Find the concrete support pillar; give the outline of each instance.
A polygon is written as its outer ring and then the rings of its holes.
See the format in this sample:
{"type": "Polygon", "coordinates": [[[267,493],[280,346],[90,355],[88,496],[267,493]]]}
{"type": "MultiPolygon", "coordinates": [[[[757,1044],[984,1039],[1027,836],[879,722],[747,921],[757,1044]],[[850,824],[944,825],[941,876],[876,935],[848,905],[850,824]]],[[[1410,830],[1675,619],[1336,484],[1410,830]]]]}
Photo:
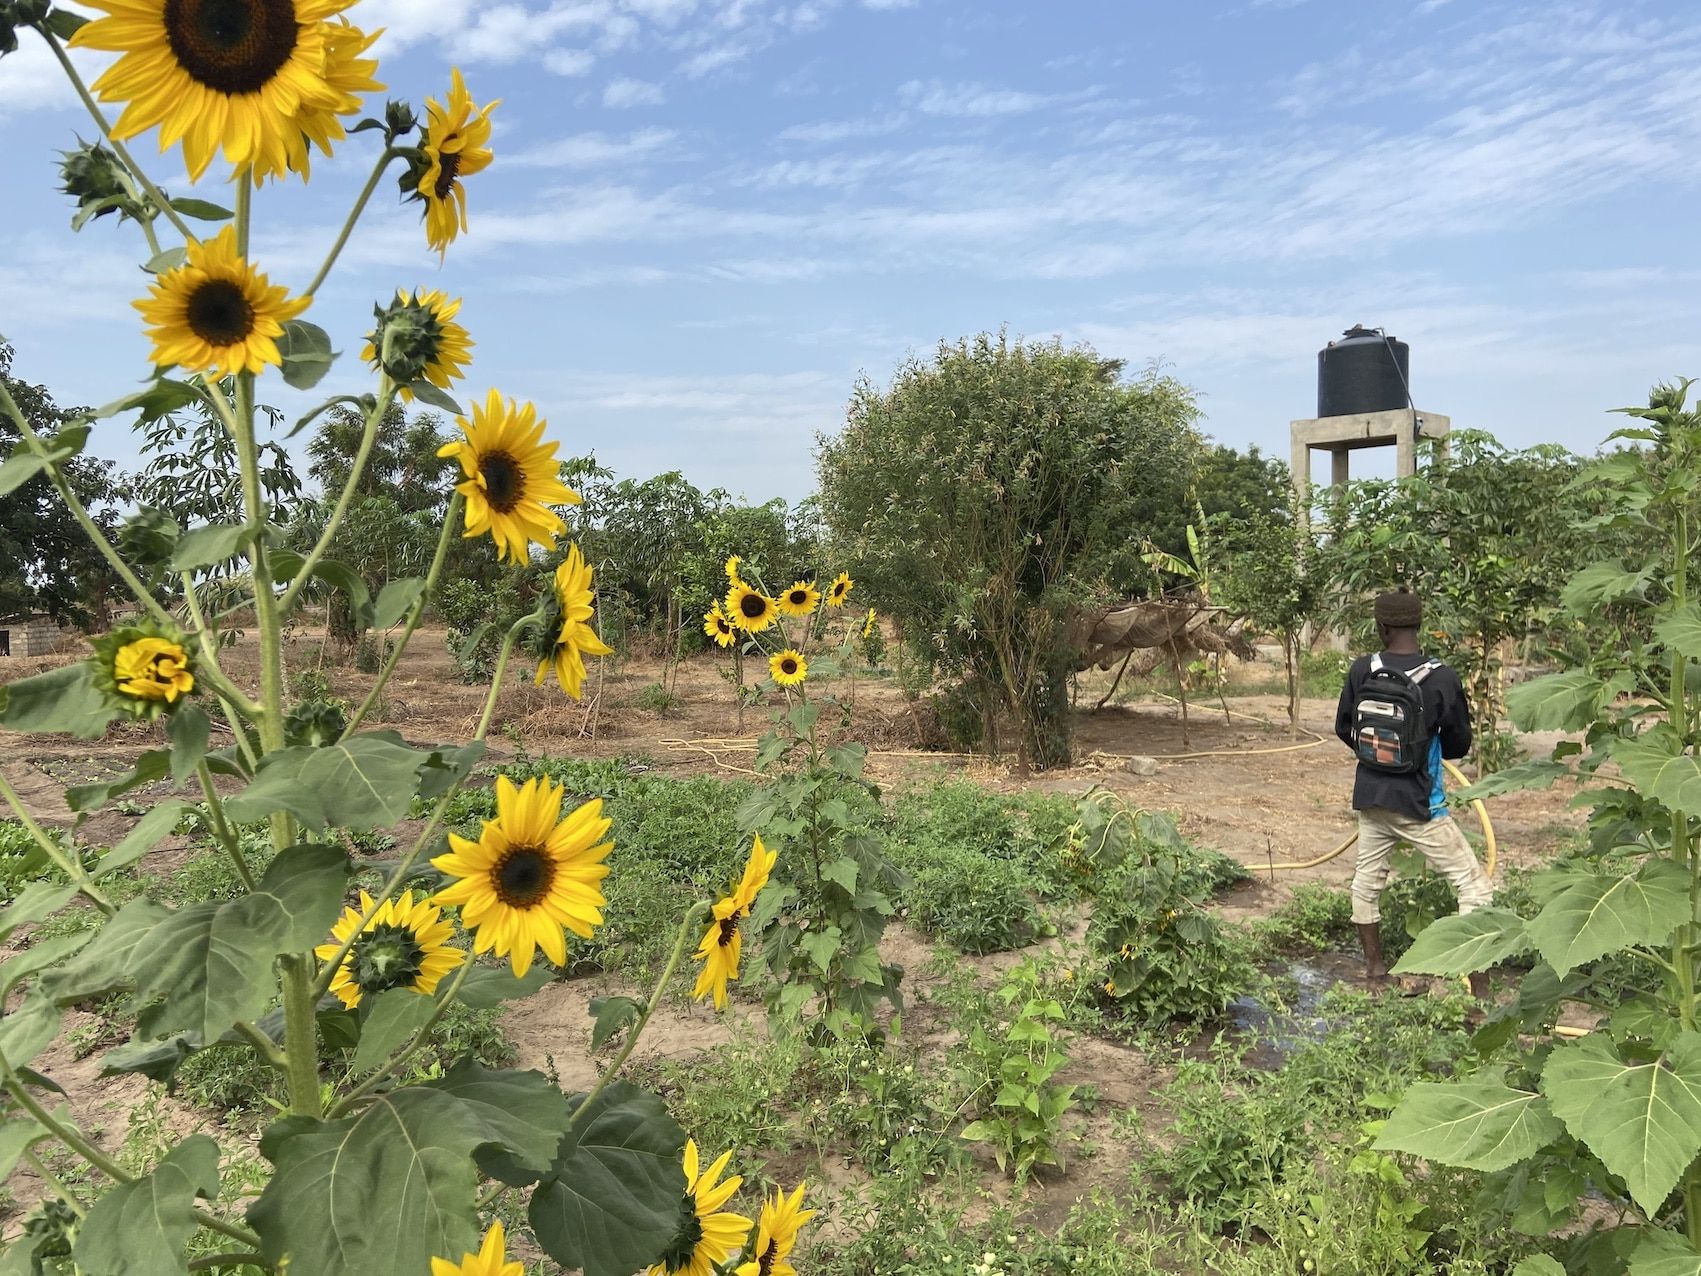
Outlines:
{"type": "Polygon", "coordinates": [[[1331,449],[1331,485],[1338,485],[1346,483],[1349,478],[1349,463],[1350,451],[1345,448],[1331,449]]]}

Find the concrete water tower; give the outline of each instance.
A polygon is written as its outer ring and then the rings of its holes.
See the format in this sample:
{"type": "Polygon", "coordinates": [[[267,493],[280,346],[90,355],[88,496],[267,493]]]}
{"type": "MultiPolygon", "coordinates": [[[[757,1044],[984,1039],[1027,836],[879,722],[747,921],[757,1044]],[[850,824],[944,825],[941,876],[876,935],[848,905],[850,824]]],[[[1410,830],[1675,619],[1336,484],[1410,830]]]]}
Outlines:
{"type": "Polygon", "coordinates": [[[1331,456],[1331,486],[1348,481],[1350,453],[1356,449],[1395,445],[1397,477],[1411,477],[1417,473],[1416,446],[1418,438],[1444,439],[1451,425],[1448,416],[1417,410],[1410,389],[1409,346],[1379,330],[1356,325],[1318,353],[1318,416],[1290,422],[1292,476],[1302,512],[1310,509],[1311,450],[1327,450],[1331,456]]]}

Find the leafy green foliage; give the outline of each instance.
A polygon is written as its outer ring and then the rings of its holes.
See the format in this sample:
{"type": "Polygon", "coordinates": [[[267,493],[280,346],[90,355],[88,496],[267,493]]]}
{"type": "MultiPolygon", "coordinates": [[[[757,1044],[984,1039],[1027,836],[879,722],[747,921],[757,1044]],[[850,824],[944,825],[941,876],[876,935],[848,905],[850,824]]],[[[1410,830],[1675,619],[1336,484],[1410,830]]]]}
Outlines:
{"type": "Polygon", "coordinates": [[[960,1133],[964,1139],[989,1143],[1001,1170],[1012,1171],[1020,1183],[1036,1165],[1064,1165],[1059,1142],[1062,1120],[1074,1105],[1074,1086],[1054,1082],[1054,1075],[1068,1063],[1067,1041],[1054,1026],[1065,1017],[1061,1005],[1041,992],[1038,965],[1030,957],[1006,973],[996,995],[1009,1016],[1005,1021],[977,1025],[968,1037],[966,1066],[976,1074],[973,1093],[980,1096],[976,1117],[960,1133]]]}

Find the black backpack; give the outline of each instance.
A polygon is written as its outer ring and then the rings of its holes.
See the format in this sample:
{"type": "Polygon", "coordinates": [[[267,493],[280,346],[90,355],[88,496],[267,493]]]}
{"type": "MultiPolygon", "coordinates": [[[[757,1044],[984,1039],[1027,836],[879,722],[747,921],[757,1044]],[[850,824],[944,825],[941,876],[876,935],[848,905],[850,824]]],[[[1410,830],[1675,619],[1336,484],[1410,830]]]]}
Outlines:
{"type": "Polygon", "coordinates": [[[1379,654],[1372,657],[1369,674],[1359,690],[1353,707],[1352,742],[1360,764],[1385,774],[1412,775],[1427,771],[1430,732],[1425,720],[1421,682],[1443,664],[1434,658],[1408,672],[1387,667],[1379,654]]]}

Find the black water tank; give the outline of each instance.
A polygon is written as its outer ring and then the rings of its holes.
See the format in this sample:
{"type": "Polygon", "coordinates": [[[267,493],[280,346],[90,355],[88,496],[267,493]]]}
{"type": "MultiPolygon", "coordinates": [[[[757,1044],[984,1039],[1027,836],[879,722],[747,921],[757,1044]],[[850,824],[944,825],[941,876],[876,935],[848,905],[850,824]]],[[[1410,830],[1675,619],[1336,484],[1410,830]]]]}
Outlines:
{"type": "Polygon", "coordinates": [[[1355,324],[1341,339],[1329,343],[1318,355],[1318,417],[1330,417],[1408,408],[1414,406],[1407,391],[1410,383],[1409,345],[1381,333],[1355,324]]]}

